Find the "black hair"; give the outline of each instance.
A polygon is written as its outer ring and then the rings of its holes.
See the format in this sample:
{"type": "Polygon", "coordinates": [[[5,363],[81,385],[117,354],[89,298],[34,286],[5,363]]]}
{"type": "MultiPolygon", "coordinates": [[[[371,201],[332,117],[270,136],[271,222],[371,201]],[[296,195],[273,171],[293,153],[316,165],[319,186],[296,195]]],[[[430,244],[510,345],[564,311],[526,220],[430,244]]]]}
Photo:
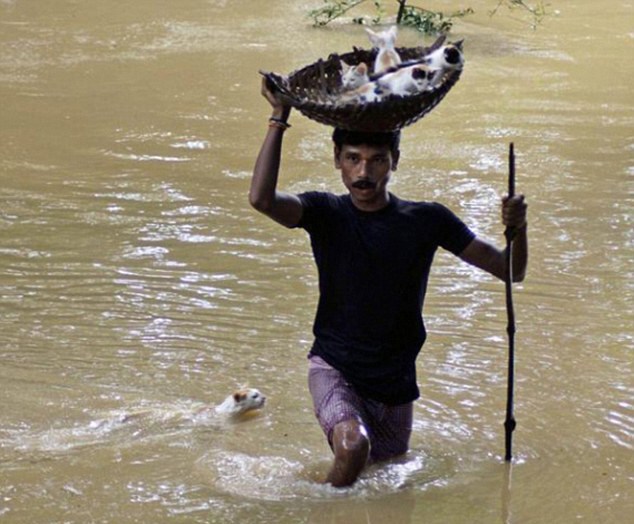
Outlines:
{"type": "Polygon", "coordinates": [[[393,154],[399,150],[400,138],[400,130],[389,132],[372,132],[350,131],[336,127],[332,135],[332,139],[336,147],[340,150],[345,144],[354,146],[365,145],[376,147],[388,146],[393,154]]]}

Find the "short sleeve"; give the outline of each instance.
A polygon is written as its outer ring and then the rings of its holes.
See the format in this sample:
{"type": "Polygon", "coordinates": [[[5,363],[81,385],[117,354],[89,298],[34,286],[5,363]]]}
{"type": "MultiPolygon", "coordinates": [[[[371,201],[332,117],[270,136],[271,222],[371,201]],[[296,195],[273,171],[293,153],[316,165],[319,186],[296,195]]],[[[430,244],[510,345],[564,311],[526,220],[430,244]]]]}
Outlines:
{"type": "Polygon", "coordinates": [[[443,248],[456,255],[460,255],[476,236],[470,228],[448,208],[438,203],[433,203],[438,217],[440,226],[438,244],[443,248]]]}
{"type": "Polygon", "coordinates": [[[302,216],[296,227],[304,229],[310,233],[320,229],[329,216],[328,211],[336,207],[336,197],[328,193],[313,191],[315,192],[307,192],[299,194],[298,197],[302,205],[302,216]]]}

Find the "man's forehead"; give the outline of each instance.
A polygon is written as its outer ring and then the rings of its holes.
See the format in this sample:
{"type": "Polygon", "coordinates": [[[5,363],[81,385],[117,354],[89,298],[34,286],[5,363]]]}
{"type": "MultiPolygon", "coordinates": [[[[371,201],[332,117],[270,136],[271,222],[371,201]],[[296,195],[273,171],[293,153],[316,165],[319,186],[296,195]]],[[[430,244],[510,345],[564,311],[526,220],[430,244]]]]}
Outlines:
{"type": "Polygon", "coordinates": [[[357,145],[343,144],[341,151],[343,153],[354,153],[369,157],[378,156],[385,156],[390,155],[391,152],[389,146],[386,145],[378,146],[363,144],[357,145]]]}

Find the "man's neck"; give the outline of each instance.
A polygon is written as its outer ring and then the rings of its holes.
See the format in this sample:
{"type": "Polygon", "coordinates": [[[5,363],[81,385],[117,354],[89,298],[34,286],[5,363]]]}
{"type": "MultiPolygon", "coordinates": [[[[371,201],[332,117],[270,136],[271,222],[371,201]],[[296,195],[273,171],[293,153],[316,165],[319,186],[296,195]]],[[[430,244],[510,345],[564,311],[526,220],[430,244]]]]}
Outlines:
{"type": "Polygon", "coordinates": [[[385,195],[377,196],[377,198],[369,200],[358,199],[351,195],[351,200],[354,206],[359,210],[365,212],[376,212],[381,210],[388,206],[390,202],[391,198],[390,194],[386,191],[385,195]]]}

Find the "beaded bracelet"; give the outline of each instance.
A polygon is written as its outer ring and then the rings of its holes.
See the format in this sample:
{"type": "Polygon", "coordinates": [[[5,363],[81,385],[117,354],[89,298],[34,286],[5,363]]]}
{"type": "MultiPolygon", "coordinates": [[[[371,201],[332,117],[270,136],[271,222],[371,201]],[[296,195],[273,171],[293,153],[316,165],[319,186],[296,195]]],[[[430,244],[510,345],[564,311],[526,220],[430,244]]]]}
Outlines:
{"type": "Polygon", "coordinates": [[[269,119],[269,127],[274,127],[282,130],[283,131],[284,131],[292,126],[285,121],[281,119],[273,117],[272,117],[270,118],[269,119]]]}

